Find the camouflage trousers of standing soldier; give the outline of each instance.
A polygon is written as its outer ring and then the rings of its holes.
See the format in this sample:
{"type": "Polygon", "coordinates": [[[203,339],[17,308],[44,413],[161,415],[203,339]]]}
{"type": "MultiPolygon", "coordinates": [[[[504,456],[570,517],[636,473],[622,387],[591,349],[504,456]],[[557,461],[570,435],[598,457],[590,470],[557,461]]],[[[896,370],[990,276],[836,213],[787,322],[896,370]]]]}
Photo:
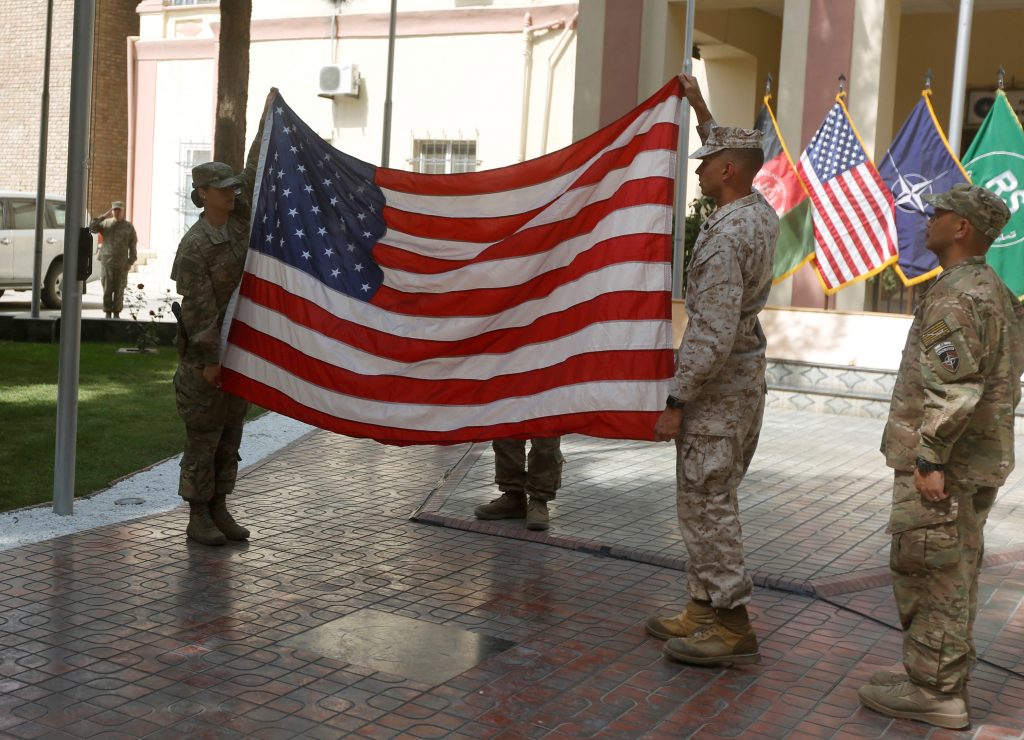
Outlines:
{"type": "Polygon", "coordinates": [[[728,409],[722,409],[730,418],[731,436],[688,433],[684,414],[683,433],[677,441],[677,511],[681,534],[687,549],[687,588],[691,599],[709,601],[717,608],[731,608],[750,602],[752,582],[745,568],[737,491],[756,450],[763,418],[765,394],[759,392],[738,395],[728,409]]]}
{"type": "Polygon", "coordinates": [[[984,551],[983,529],[998,488],[973,486],[951,471],[946,475],[946,489],[951,496],[943,502],[931,503],[922,500],[915,487],[913,473],[896,471],[894,480],[892,512],[888,531],[892,536],[890,558],[895,600],[904,632],[903,659],[909,677],[916,683],[947,693],[960,691],[977,657],[972,632],[977,609],[978,574],[984,551]]]}
{"type": "Polygon", "coordinates": [[[180,466],[179,495],[187,501],[209,502],[215,495],[231,494],[236,482],[244,418],[249,402],[230,394],[210,387],[203,378],[201,366],[182,364],[178,367],[174,379],[178,412],[186,426],[186,443],[180,466]]]}
{"type": "Polygon", "coordinates": [[[501,492],[524,492],[532,498],[544,501],[554,500],[561,483],[561,475],[564,459],[560,451],[560,437],[530,439],[531,446],[528,457],[525,450],[526,440],[504,439],[492,441],[495,458],[495,482],[501,492]]]}
{"type": "Polygon", "coordinates": [[[123,309],[123,298],[127,283],[128,267],[124,264],[116,266],[104,262],[102,268],[103,308],[104,312],[120,313],[123,309]]]}

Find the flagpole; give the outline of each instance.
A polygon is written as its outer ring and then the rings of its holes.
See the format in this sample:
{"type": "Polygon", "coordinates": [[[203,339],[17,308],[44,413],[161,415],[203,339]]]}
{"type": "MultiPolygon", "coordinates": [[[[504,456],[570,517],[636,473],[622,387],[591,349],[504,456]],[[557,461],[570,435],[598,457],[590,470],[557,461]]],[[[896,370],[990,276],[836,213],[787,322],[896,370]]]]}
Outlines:
{"type": "Polygon", "coordinates": [[[950,116],[950,121],[948,129],[948,140],[953,153],[959,158],[960,152],[966,90],[966,81],[973,10],[973,0],[961,0],[959,12],[957,40],[955,55],[950,116]]]}
{"type": "MultiPolygon", "coordinates": [[[[684,98],[681,108],[677,164],[677,184],[674,210],[676,215],[672,277],[672,299],[682,299],[682,278],[684,266],[685,234],[685,221],[686,213],[685,206],[688,166],[688,137],[690,125],[690,107],[688,101],[684,98]]],[[[682,73],[692,75],[692,56],[695,0],[687,0],[684,42],[684,57],[682,73]]]]}

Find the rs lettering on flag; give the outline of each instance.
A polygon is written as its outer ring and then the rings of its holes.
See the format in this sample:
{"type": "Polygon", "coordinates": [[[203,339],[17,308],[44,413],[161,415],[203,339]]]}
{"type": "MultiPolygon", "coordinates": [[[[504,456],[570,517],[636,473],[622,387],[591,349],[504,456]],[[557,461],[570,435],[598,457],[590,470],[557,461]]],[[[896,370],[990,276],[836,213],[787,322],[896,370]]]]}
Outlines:
{"type": "Polygon", "coordinates": [[[394,444],[444,444],[579,433],[621,439],[650,439],[674,370],[670,305],[672,208],[681,90],[675,79],[646,102],[610,126],[559,152],[506,168],[453,175],[427,175],[374,167],[328,146],[277,95],[268,107],[248,258],[229,329],[222,374],[223,387],[262,406],[333,431],[394,444]]]}
{"type": "Polygon", "coordinates": [[[840,95],[799,159],[798,170],[807,187],[813,206],[816,268],[826,293],[832,294],[847,284],[874,274],[895,261],[897,256],[897,240],[892,195],[868,156],[849,118],[849,114],[840,95]]]}

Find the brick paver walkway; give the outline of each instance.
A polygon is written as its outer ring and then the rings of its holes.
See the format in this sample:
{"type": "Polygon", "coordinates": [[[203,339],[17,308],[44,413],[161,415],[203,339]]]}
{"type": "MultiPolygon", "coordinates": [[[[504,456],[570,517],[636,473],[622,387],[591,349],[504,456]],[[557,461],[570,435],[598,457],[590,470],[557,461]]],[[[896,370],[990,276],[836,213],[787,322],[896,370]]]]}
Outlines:
{"type": "Polygon", "coordinates": [[[855,692],[873,670],[894,664],[901,649],[888,590],[878,581],[885,562],[886,473],[876,452],[878,422],[769,410],[761,450],[743,492],[748,548],[760,582],[779,586],[756,588],[752,606],[763,662],[741,670],[686,667],[661,658],[659,642],[643,635],[642,620],[652,612],[678,609],[681,599],[680,549],[672,512],[672,448],[576,438],[566,440],[566,487],[559,496],[550,533],[526,533],[518,523],[489,524],[491,533],[469,531],[472,505],[493,496],[486,448],[392,448],[318,432],[242,476],[234,509],[254,531],[250,544],[207,549],[184,541],[185,509],[0,553],[0,737],[246,737],[787,737],[1024,737],[1024,626],[1019,477],[994,511],[978,626],[980,661],[971,682],[973,730],[956,734],[885,718],[859,707],[855,692]]]}

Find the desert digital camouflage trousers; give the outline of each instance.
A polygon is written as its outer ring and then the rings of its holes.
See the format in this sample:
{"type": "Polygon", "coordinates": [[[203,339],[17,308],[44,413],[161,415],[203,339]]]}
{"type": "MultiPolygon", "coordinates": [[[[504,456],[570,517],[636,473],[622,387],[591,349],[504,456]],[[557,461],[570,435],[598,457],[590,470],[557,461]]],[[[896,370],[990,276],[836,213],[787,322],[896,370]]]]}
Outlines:
{"type": "Polygon", "coordinates": [[[524,492],[531,497],[544,501],[554,500],[560,484],[564,459],[560,451],[560,437],[530,439],[531,447],[528,457],[525,450],[526,440],[505,439],[492,441],[495,458],[495,482],[501,492],[524,492]]]}
{"type": "Polygon", "coordinates": [[[758,392],[730,398],[728,409],[722,409],[736,422],[731,436],[697,434],[684,432],[677,441],[677,510],[681,533],[687,550],[687,587],[691,599],[710,601],[715,608],[731,608],[750,602],[752,582],[745,568],[737,496],[737,489],[755,453],[762,423],[765,396],[758,392]]]}
{"type": "Polygon", "coordinates": [[[904,631],[903,658],[907,673],[914,682],[944,692],[958,692],[968,677],[976,658],[972,632],[977,609],[977,582],[984,549],[983,528],[997,494],[996,487],[978,487],[947,473],[946,489],[951,495],[945,501],[934,504],[922,500],[915,487],[913,473],[895,471],[892,511],[888,531],[892,536],[890,559],[895,600],[904,631]]]}
{"type": "Polygon", "coordinates": [[[186,442],[180,465],[179,496],[188,501],[208,502],[217,494],[229,495],[236,482],[244,418],[249,402],[231,394],[213,389],[203,380],[201,366],[181,363],[174,377],[178,413],[186,426],[186,442]]]}

